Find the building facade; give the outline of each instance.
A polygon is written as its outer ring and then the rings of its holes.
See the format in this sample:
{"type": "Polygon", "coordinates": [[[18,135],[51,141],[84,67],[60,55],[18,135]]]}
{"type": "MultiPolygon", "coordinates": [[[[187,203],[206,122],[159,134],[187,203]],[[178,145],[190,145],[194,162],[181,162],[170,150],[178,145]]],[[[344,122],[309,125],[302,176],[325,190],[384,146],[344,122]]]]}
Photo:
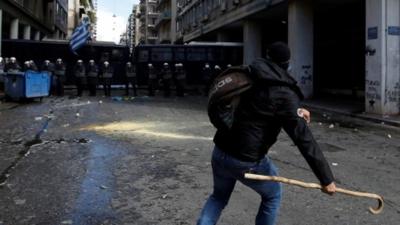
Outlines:
{"type": "Polygon", "coordinates": [[[130,53],[132,55],[135,46],[139,44],[140,40],[140,34],[139,30],[140,26],[140,18],[139,20],[140,9],[139,5],[133,5],[132,13],[129,16],[127,25],[126,30],[121,36],[120,45],[125,45],[129,47],[130,53]]]}
{"type": "Polygon", "coordinates": [[[156,21],[155,26],[157,30],[158,34],[158,43],[175,43],[176,41],[176,24],[177,18],[176,20],[177,12],[177,1],[175,0],[158,0],[157,3],[156,9],[159,13],[159,15],[156,21]]]}
{"type": "Polygon", "coordinates": [[[68,9],[68,37],[69,39],[72,35],[75,29],[80,23],[84,17],[88,17],[90,21],[91,25],[92,40],[96,40],[97,32],[97,0],[69,0],[68,9]]]}
{"type": "Polygon", "coordinates": [[[157,4],[157,0],[141,0],[139,5],[140,9],[140,14],[139,12],[138,17],[140,20],[140,26],[139,30],[140,36],[140,43],[145,44],[153,44],[157,43],[158,39],[158,33],[155,26],[156,22],[158,18],[159,14],[156,9],[157,4]]]}
{"type": "MultiPolygon", "coordinates": [[[[40,40],[44,38],[65,39],[67,34],[67,10],[68,0],[33,0],[29,1],[25,0],[0,0],[0,39],[15,39],[36,40],[40,40]]],[[[0,42],[0,54],[1,52],[1,40],[0,42]]]]}
{"type": "Polygon", "coordinates": [[[184,42],[197,41],[243,42],[243,63],[249,63],[257,57],[264,56],[266,47],[274,41],[283,41],[288,43],[292,51],[291,72],[297,80],[307,98],[315,97],[320,98],[332,97],[341,102],[353,101],[361,104],[361,110],[371,113],[386,115],[399,114],[400,110],[400,1],[395,0],[238,0],[178,0],[177,39],[184,42]]]}

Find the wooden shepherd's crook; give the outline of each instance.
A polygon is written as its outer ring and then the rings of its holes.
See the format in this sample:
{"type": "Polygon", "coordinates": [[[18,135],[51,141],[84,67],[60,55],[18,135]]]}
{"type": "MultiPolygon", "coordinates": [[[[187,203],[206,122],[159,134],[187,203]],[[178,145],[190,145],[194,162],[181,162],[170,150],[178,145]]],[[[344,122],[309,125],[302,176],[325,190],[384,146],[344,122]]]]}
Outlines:
{"type": "MultiPolygon", "coordinates": [[[[246,179],[249,179],[265,181],[270,181],[283,183],[297,186],[305,188],[319,189],[323,189],[322,188],[320,184],[312,183],[306,183],[301,181],[285,178],[284,177],[268,176],[259,175],[246,173],[245,176],[246,179]]],[[[352,191],[340,188],[336,188],[336,192],[341,193],[352,196],[361,197],[365,197],[374,199],[378,200],[379,206],[376,208],[369,207],[369,211],[373,214],[378,214],[382,212],[383,211],[384,203],[383,198],[377,194],[361,192],[352,191]]]]}

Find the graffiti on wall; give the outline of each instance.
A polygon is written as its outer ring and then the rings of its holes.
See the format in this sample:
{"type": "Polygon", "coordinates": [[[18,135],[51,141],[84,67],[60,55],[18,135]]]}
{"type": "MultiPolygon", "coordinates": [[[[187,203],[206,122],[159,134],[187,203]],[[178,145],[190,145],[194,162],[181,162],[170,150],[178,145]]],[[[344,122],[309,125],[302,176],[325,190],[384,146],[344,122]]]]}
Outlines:
{"type": "Polygon", "coordinates": [[[397,82],[394,87],[389,89],[385,89],[385,104],[390,103],[396,103],[399,108],[400,106],[400,82],[397,82]]]}
{"type": "Polygon", "coordinates": [[[381,84],[380,81],[372,80],[366,80],[366,99],[368,100],[370,109],[371,108],[374,108],[375,104],[377,100],[381,100],[381,96],[379,92],[381,84]]]}
{"type": "Polygon", "coordinates": [[[303,65],[302,67],[300,81],[301,85],[307,86],[309,85],[313,85],[313,81],[312,66],[310,65],[303,65]]]}

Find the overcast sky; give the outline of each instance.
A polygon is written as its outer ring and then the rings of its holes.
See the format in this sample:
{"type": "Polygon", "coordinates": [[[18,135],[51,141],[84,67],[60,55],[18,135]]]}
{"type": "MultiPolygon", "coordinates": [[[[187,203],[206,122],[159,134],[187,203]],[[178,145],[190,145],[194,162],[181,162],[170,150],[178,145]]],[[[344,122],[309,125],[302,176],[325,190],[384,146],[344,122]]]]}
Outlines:
{"type": "Polygon", "coordinates": [[[140,0],[98,0],[98,11],[97,15],[98,19],[97,26],[97,41],[112,41],[118,43],[120,39],[120,34],[125,31],[128,18],[132,10],[134,4],[138,4],[140,0]],[[114,13],[116,16],[115,18],[113,17],[114,13]]]}

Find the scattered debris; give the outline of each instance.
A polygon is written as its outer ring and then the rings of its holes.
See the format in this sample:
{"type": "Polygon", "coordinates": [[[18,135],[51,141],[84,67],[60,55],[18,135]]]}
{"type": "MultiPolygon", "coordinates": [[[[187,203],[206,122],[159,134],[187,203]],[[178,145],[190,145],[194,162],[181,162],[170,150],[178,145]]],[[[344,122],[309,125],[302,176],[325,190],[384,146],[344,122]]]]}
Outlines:
{"type": "Polygon", "coordinates": [[[319,122],[318,125],[321,126],[322,126],[322,122],[319,122]]]}
{"type": "Polygon", "coordinates": [[[333,124],[332,124],[328,127],[331,129],[332,129],[336,126],[333,124]]]}
{"type": "Polygon", "coordinates": [[[389,134],[387,135],[390,140],[392,138],[391,134],[389,134]]]}
{"type": "Polygon", "coordinates": [[[91,102],[89,101],[87,101],[87,104],[91,104],[91,102]]]}
{"type": "Polygon", "coordinates": [[[26,200],[24,199],[14,199],[15,204],[18,205],[24,205],[26,202],[26,200]]]}
{"type": "Polygon", "coordinates": [[[64,220],[66,221],[62,221],[61,224],[73,224],[73,221],[71,220],[64,220]]]}
{"type": "Polygon", "coordinates": [[[55,116],[52,114],[48,114],[50,115],[44,115],[44,117],[50,120],[55,119],[55,116]]]}
{"type": "Polygon", "coordinates": [[[76,117],[80,117],[80,113],[76,113],[76,117]]]}
{"type": "Polygon", "coordinates": [[[338,163],[332,163],[332,166],[338,166],[338,163]]]}
{"type": "Polygon", "coordinates": [[[359,130],[356,128],[354,128],[354,131],[357,132],[359,130]]]}
{"type": "Polygon", "coordinates": [[[108,187],[104,185],[101,185],[100,188],[103,189],[108,189],[108,187]]]}
{"type": "Polygon", "coordinates": [[[60,139],[55,140],[56,143],[61,144],[67,143],[65,139],[64,138],[60,138],[60,139]]]}
{"type": "Polygon", "coordinates": [[[78,138],[80,139],[76,139],[72,140],[76,143],[78,143],[85,144],[91,142],[91,140],[84,138],[78,138]]]}
{"type": "Polygon", "coordinates": [[[62,125],[64,128],[66,128],[70,126],[70,124],[66,124],[62,125]]]}
{"type": "Polygon", "coordinates": [[[101,100],[100,99],[99,104],[102,104],[104,102],[101,100]]]}
{"type": "Polygon", "coordinates": [[[116,97],[112,97],[113,102],[114,101],[118,101],[119,102],[123,100],[123,98],[119,96],[114,96],[116,97]]]}
{"type": "Polygon", "coordinates": [[[151,158],[154,158],[155,156],[156,155],[152,155],[151,158]]]}
{"type": "Polygon", "coordinates": [[[168,194],[164,194],[163,196],[162,194],[162,199],[166,199],[168,196],[168,194]]]}
{"type": "Polygon", "coordinates": [[[385,122],[381,122],[381,125],[385,125],[385,122]]]}
{"type": "Polygon", "coordinates": [[[13,140],[12,139],[11,144],[16,145],[21,144],[23,140],[22,138],[18,138],[20,139],[13,140]]]}
{"type": "Polygon", "coordinates": [[[35,121],[41,121],[43,118],[44,117],[35,117],[35,121]]]}

